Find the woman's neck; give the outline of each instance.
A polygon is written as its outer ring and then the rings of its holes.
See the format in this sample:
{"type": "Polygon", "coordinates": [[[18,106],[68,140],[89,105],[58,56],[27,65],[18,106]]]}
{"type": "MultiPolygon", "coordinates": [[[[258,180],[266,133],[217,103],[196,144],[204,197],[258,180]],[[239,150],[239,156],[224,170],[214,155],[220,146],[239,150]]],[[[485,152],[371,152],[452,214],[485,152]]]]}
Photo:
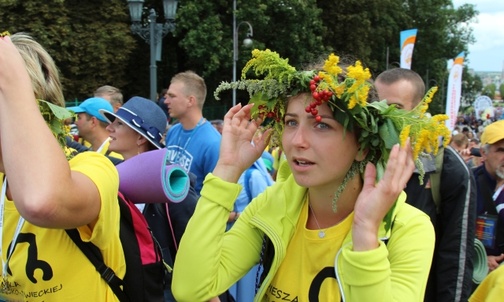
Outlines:
{"type": "Polygon", "coordinates": [[[344,189],[336,201],[337,211],[333,213],[333,200],[339,185],[323,188],[309,188],[307,193],[309,197],[308,199],[310,203],[312,210],[317,218],[322,228],[329,227],[337,224],[349,215],[354,209],[356,200],[362,189],[362,180],[358,172],[353,178],[348,181],[344,189]]]}
{"type": "Polygon", "coordinates": [[[124,160],[127,160],[135,156],[145,152],[149,151],[148,147],[145,145],[141,145],[139,146],[135,146],[135,148],[130,150],[128,152],[124,152],[120,154],[122,155],[124,160]]]}

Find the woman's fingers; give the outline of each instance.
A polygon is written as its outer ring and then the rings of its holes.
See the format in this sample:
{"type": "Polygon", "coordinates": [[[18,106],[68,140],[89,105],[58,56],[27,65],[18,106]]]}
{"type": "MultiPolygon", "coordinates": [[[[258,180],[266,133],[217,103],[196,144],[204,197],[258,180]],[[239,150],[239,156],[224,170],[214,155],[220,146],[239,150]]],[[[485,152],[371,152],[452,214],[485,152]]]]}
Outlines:
{"type": "Polygon", "coordinates": [[[398,145],[393,146],[388,160],[386,169],[381,182],[389,188],[391,193],[395,193],[403,190],[411,176],[415,167],[413,160],[413,156],[409,140],[403,148],[398,145]]]}

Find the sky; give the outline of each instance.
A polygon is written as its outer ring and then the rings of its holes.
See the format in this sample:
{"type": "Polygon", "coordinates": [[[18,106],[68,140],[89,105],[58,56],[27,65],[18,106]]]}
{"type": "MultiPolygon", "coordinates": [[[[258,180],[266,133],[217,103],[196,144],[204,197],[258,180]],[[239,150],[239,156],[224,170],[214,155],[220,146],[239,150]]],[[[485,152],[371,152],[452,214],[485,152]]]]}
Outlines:
{"type": "Polygon", "coordinates": [[[466,3],[475,5],[476,10],[478,10],[479,14],[475,23],[468,25],[473,28],[473,34],[476,40],[475,44],[469,45],[469,54],[466,54],[466,62],[469,61],[466,65],[471,69],[478,71],[494,71],[501,72],[504,67],[504,1],[500,0],[451,0],[456,8],[466,3]]]}

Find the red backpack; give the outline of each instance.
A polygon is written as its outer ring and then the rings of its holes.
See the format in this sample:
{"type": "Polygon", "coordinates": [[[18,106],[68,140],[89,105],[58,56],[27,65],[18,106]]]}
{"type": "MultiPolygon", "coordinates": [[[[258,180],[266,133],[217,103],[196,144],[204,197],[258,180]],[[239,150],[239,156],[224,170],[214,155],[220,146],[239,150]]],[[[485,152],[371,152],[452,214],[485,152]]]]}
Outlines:
{"type": "Polygon", "coordinates": [[[90,242],[83,242],[77,230],[75,229],[65,230],[70,237],[87,257],[95,267],[102,277],[109,285],[115,294],[121,302],[159,301],[163,301],[163,294],[165,274],[170,273],[163,262],[161,251],[159,246],[152,234],[150,229],[143,215],[137,207],[132,202],[128,200],[119,192],[118,197],[120,212],[120,238],[123,248],[126,265],[126,270],[125,277],[121,279],[104,263],[102,255],[98,247],[90,242]]]}

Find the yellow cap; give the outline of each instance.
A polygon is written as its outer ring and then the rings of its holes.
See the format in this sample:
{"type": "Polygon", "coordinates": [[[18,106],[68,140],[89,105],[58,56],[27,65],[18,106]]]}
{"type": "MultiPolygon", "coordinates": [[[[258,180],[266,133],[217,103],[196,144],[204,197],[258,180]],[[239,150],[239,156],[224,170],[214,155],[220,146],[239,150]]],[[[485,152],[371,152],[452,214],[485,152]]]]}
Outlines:
{"type": "Polygon", "coordinates": [[[493,123],[485,127],[481,137],[481,143],[482,145],[487,144],[493,144],[499,141],[504,139],[504,120],[500,120],[498,121],[493,123]]]}

